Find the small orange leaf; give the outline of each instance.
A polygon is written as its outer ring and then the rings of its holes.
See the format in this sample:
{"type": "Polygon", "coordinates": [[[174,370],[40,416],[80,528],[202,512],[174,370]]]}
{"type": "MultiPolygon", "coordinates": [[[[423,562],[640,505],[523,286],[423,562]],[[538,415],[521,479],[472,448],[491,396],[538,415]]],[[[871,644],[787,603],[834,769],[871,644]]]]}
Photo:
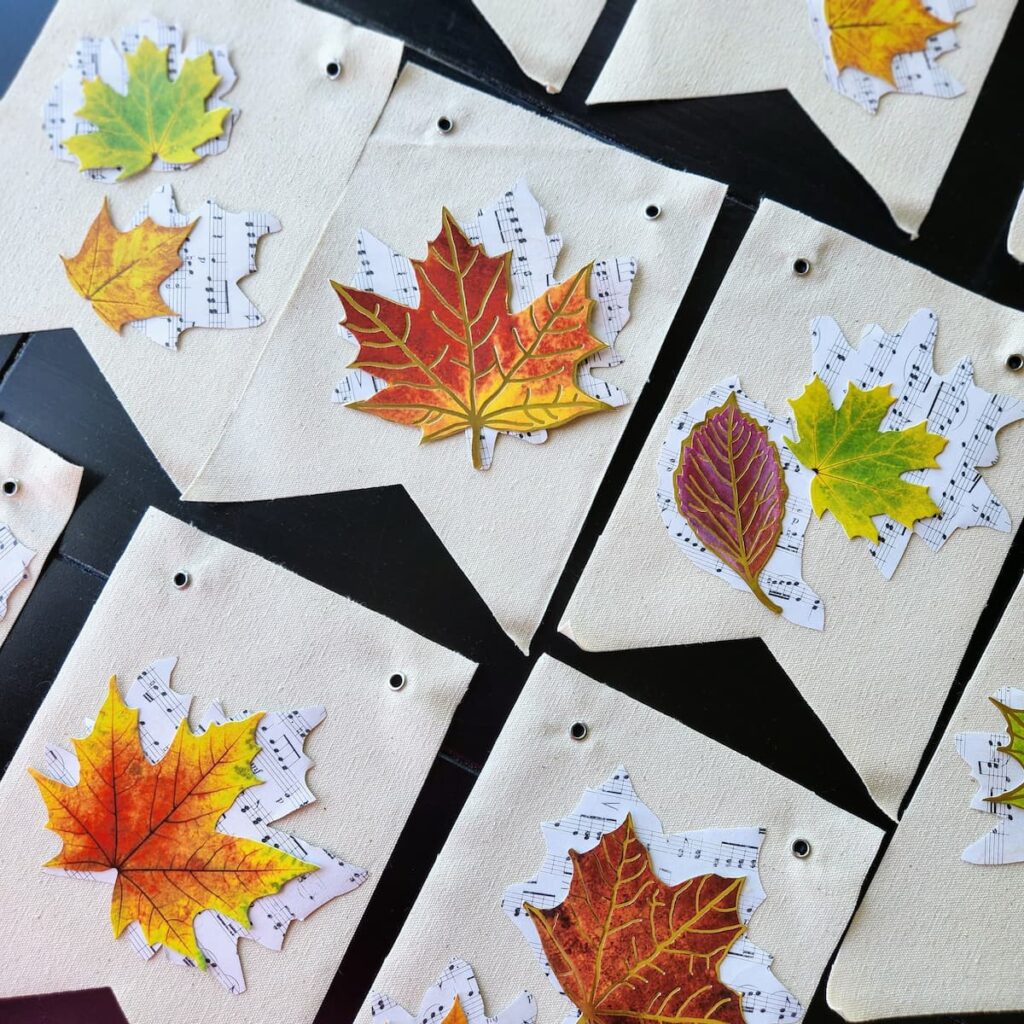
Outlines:
{"type": "Polygon", "coordinates": [[[580,1012],[581,1024],[682,1024],[686,1022],[744,1024],[740,995],[720,981],[719,967],[730,947],[746,931],[738,915],[738,901],[744,879],[706,874],[669,887],[654,873],[649,852],[635,833],[631,815],[623,823],[584,855],[570,850],[573,870],[569,891],[560,905],[545,910],[523,904],[536,926],[546,957],[563,989],[580,1012]]]}
{"type": "Polygon", "coordinates": [[[892,69],[892,59],[899,54],[925,50],[929,38],[956,25],[938,18],[925,8],[920,0],[825,0],[825,18],[831,33],[832,54],[839,72],[850,66],[895,85],[892,69]]]}
{"type": "Polygon", "coordinates": [[[148,218],[135,228],[122,232],[115,227],[110,217],[108,205],[105,198],[101,210],[92,223],[80,250],[74,257],[61,257],[69,280],[79,294],[90,300],[96,313],[109,326],[117,332],[125,323],[157,316],[177,316],[159,294],[159,285],[181,265],[180,249],[196,222],[177,228],[159,226],[148,218]]]}
{"type": "Polygon", "coordinates": [[[439,1024],[468,1024],[466,1015],[461,1003],[460,997],[456,995],[452,1006],[439,1024]]]}
{"type": "Polygon", "coordinates": [[[62,850],[44,866],[86,872],[117,871],[110,913],[115,938],[133,921],[139,921],[146,943],[163,945],[206,966],[195,936],[194,919],[202,910],[213,909],[248,928],[248,908],[254,900],[275,893],[290,880],[318,868],[266,844],[216,831],[217,822],[242,791],[260,782],[249,765],[259,750],[254,731],[262,715],[211,727],[195,736],[183,719],[164,758],[154,764],[143,755],[139,735],[139,711],[123,703],[112,676],[107,697],[87,738],[72,740],[81,770],[78,783],[72,787],[30,768],[50,815],[46,826],[62,837],[62,850]]]}

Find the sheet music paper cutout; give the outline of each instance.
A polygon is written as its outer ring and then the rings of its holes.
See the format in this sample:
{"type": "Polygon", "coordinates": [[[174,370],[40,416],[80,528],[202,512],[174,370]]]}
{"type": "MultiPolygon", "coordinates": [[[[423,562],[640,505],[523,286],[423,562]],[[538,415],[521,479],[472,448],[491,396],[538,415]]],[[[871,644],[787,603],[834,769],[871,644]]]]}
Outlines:
{"type": "MultiPolygon", "coordinates": [[[[830,39],[831,35],[825,16],[825,0],[806,0],[814,34],[822,53],[826,80],[835,91],[855,101],[871,114],[876,114],[882,96],[894,92],[952,98],[964,94],[965,88],[938,63],[939,57],[958,48],[955,29],[950,28],[929,38],[925,50],[895,55],[892,62],[892,73],[897,86],[854,67],[848,67],[839,73],[833,56],[830,39]]],[[[955,22],[958,15],[974,6],[974,0],[926,0],[925,7],[941,21],[955,22]]]]}
{"type": "MultiPolygon", "coordinates": [[[[762,828],[715,828],[665,835],[659,818],[636,796],[628,773],[621,765],[600,787],[588,789],[570,815],[541,825],[546,847],[542,868],[535,877],[506,889],[501,907],[528,941],[549,980],[561,993],[561,988],[546,959],[534,923],[522,907],[525,901],[542,910],[559,905],[568,894],[572,873],[568,850],[584,853],[598,845],[603,835],[616,829],[631,814],[637,835],[650,852],[654,869],[666,884],[674,886],[688,879],[712,872],[724,877],[745,877],[739,908],[739,919],[746,924],[766,896],[758,875],[760,848],[766,833],[762,828]]],[[[719,970],[721,982],[742,994],[742,1009],[748,1024],[760,1021],[798,1022],[803,1018],[804,1007],[771,973],[772,956],[754,944],[746,933],[729,948],[719,970]]],[[[566,998],[566,1015],[561,1024],[575,1024],[580,1013],[566,998]]]]}
{"type": "MultiPolygon", "coordinates": [[[[1024,782],[1024,767],[1013,757],[997,749],[1009,742],[1009,735],[1004,730],[996,732],[970,731],[958,733],[955,737],[956,750],[968,765],[972,776],[979,787],[970,800],[970,808],[995,816],[997,822],[990,832],[967,847],[961,855],[965,862],[982,865],[999,865],[1024,861],[1024,809],[1004,803],[987,802],[985,798],[1007,793],[1024,782]]],[[[1004,686],[992,695],[994,699],[1015,710],[1024,710],[1024,690],[1004,686]]]]}
{"type": "Polygon", "coordinates": [[[161,297],[178,314],[174,317],[153,317],[130,324],[164,347],[175,350],[180,333],[193,327],[236,329],[260,326],[264,317],[238,286],[238,281],[257,270],[257,250],[260,237],[281,230],[281,223],[274,215],[260,211],[228,212],[210,198],[198,210],[185,214],[178,212],[171,185],[159,186],[133,218],[129,227],[135,227],[149,217],[163,227],[182,227],[199,218],[197,223],[178,251],[183,264],[162,282],[159,289],[161,297]]]}
{"type": "MultiPolygon", "coordinates": [[[[79,40],[66,68],[52,90],[43,110],[43,125],[52,151],[57,158],[77,164],[77,160],[64,144],[69,137],[95,131],[95,127],[88,121],[75,116],[84,103],[82,81],[98,77],[122,95],[128,91],[128,73],[124,55],[134,53],[143,38],[148,38],[159,48],[168,47],[168,76],[176,80],[181,64],[207,51],[211,51],[215,73],[221,78],[205,104],[208,110],[224,105],[221,100],[233,87],[237,78],[224,45],[211,46],[198,38],[190,39],[188,47],[181,51],[181,28],[152,17],[122,30],[119,41],[86,37],[79,40]]],[[[241,112],[232,107],[225,119],[222,134],[195,148],[201,158],[221,153],[227,148],[233,126],[241,112]]],[[[102,168],[80,172],[88,179],[105,183],[115,182],[120,168],[102,168]]],[[[185,170],[199,164],[170,164],[158,158],[150,166],[159,171],[185,170]]]]}
{"type": "Polygon", "coordinates": [[[932,310],[920,309],[896,332],[890,335],[878,323],[866,326],[857,349],[852,349],[835,320],[823,315],[811,324],[813,372],[826,384],[834,405],[839,406],[850,382],[863,389],[890,383],[896,400],[879,429],[896,431],[926,420],[928,431],[949,438],[945,449],[936,457],[940,467],[904,473],[902,479],[926,486],[941,514],[916,522],[913,531],[885,516],[873,517],[880,536],[878,545],[865,543],[881,574],[890,580],[915,531],[933,551],[938,551],[955,529],[984,525],[1005,533],[1011,530],[1010,515],[991,491],[977,467],[991,467],[998,459],[997,432],[1003,427],[1024,417],[1024,404],[1017,399],[988,392],[974,384],[972,361],[964,358],[947,374],[938,374],[932,364],[938,318],[932,310]]]}
{"type": "MultiPolygon", "coordinates": [[[[555,267],[563,243],[560,235],[546,233],[547,212],[533,196],[527,183],[521,179],[498,200],[478,210],[475,220],[460,225],[472,244],[482,244],[488,257],[511,251],[511,305],[514,310],[523,309],[557,282],[555,267]]],[[[576,379],[581,391],[615,408],[626,404],[629,399],[620,388],[594,375],[593,371],[621,366],[624,358],[615,350],[615,340],[630,317],[629,298],[637,267],[635,258],[611,258],[594,261],[588,295],[597,302],[591,317],[592,335],[609,347],[580,362],[576,379]]],[[[412,307],[418,307],[421,297],[410,260],[363,229],[357,236],[359,269],[350,284],[412,307]]],[[[385,387],[385,382],[360,369],[350,370],[332,393],[332,402],[343,404],[368,399],[385,387]]],[[[481,433],[481,460],[484,470],[491,465],[497,432],[485,427],[481,433]]],[[[524,432],[503,432],[537,445],[547,440],[547,430],[524,432]]],[[[355,339],[339,323],[337,333],[356,345],[355,339]]],[[[467,430],[467,446],[472,444],[471,432],[467,430]]]]}
{"type": "Polygon", "coordinates": [[[738,377],[731,377],[717,385],[673,419],[659,453],[657,468],[657,500],[663,523],[671,538],[699,569],[720,577],[732,587],[750,595],[750,589],[737,573],[701,544],[680,512],[676,500],[673,476],[679,463],[681,445],[696,424],[703,421],[708,411],[725,403],[731,391],[735,393],[741,410],[763,426],[778,449],[788,491],[783,527],[774,553],[757,579],[765,594],[782,609],[782,616],[792,623],[818,630],[824,628],[824,607],[821,599],[803,580],[801,567],[805,532],[812,513],[809,493],[812,474],[794,457],[785,444],[784,437],[795,432],[792,418],[772,414],[764,405],[753,400],[742,391],[738,377]]]}
{"type": "Polygon", "coordinates": [[[7,611],[7,599],[20,582],[28,578],[27,567],[36,552],[20,542],[6,524],[0,523],[0,619],[3,619],[7,611]]]}
{"type": "Polygon", "coordinates": [[[411,1014],[388,995],[372,991],[370,995],[371,1018],[380,1024],[423,1024],[427,1022],[441,1022],[452,1008],[457,997],[468,1024],[535,1024],[537,1014],[535,1000],[529,992],[524,992],[507,1007],[492,1017],[486,1017],[483,997],[471,966],[465,960],[453,959],[443,971],[437,982],[424,993],[418,1014],[411,1014]]]}
{"type": "MultiPolygon", "coordinates": [[[[237,945],[240,938],[250,938],[269,949],[280,950],[291,921],[304,919],[332,899],[358,887],[367,879],[367,872],[346,863],[329,852],[272,827],[268,824],[316,800],[304,778],[312,763],[302,750],[307,734],[327,716],[324,707],[311,707],[282,712],[266,712],[256,731],[261,750],[253,760],[253,771],[263,782],[242,792],[216,825],[220,832],[264,842],[320,867],[317,872],[291,880],[275,894],[255,900],[249,909],[250,925],[248,929],[214,911],[206,909],[195,917],[196,938],[212,973],[234,995],[246,990],[237,945]]],[[[179,723],[187,718],[192,698],[171,688],[170,678],[177,659],[172,657],[155,661],[139,674],[125,696],[126,706],[140,709],[139,730],[142,749],[148,760],[155,763],[167,752],[179,723]]],[[[45,749],[45,774],[68,785],[78,785],[79,767],[75,753],[50,744],[45,749]]],[[[133,922],[125,932],[132,947],[145,960],[153,956],[160,947],[147,945],[138,922],[133,922]]],[[[244,710],[229,718],[215,702],[201,719],[200,728],[248,718],[254,711],[244,710]]],[[[117,871],[79,872],[58,868],[43,868],[46,872],[101,881],[113,886],[117,871]]],[[[194,968],[193,961],[167,949],[167,960],[194,968]]],[[[92,721],[86,720],[85,732],[91,731],[92,721]]]]}

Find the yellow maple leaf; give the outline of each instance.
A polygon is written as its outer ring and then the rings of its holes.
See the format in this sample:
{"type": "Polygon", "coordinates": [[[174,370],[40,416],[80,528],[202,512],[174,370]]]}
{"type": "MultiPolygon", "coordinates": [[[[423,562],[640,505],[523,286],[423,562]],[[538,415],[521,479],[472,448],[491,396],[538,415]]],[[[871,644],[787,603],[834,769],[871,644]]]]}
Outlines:
{"type": "Polygon", "coordinates": [[[165,755],[155,764],[146,759],[139,737],[139,711],[124,704],[112,676],[107,697],[87,738],[72,740],[81,773],[77,785],[68,785],[30,768],[50,815],[46,825],[63,839],[62,850],[44,866],[83,872],[117,871],[111,905],[111,920],[115,938],[133,921],[139,921],[146,943],[159,943],[205,967],[205,960],[196,940],[194,919],[202,910],[212,909],[248,928],[248,909],[254,900],[275,893],[290,880],[318,868],[269,845],[217,831],[216,824],[242,791],[260,782],[250,765],[260,748],[255,733],[261,714],[211,727],[195,736],[183,719],[165,755]]]}
{"type": "Polygon", "coordinates": [[[118,230],[111,220],[107,202],[105,198],[101,210],[92,223],[79,251],[74,257],[61,256],[69,280],[79,294],[90,300],[96,314],[116,332],[126,323],[156,316],[177,316],[176,312],[165,303],[159,292],[159,285],[182,264],[178,251],[197,221],[179,228],[159,226],[148,217],[136,227],[124,232],[118,230]]]}
{"type": "Polygon", "coordinates": [[[825,19],[829,28],[832,53],[838,71],[853,67],[896,86],[892,70],[892,59],[899,54],[925,50],[928,39],[940,32],[955,26],[956,22],[946,22],[932,14],[919,0],[825,0],[825,19]]]}

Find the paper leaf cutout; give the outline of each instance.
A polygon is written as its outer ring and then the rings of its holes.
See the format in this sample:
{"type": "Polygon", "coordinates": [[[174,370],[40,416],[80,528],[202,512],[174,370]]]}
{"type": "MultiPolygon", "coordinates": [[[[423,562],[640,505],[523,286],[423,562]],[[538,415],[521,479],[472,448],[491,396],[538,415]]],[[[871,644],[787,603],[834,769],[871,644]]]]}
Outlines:
{"type": "Polygon", "coordinates": [[[810,493],[814,513],[820,517],[830,510],[850,537],[862,536],[875,543],[879,535],[871,517],[884,514],[910,529],[918,519],[931,517],[940,511],[924,486],[900,479],[903,472],[939,466],[936,457],[946,445],[946,439],[929,433],[925,422],[900,430],[881,431],[881,424],[895,400],[888,384],[865,391],[850,383],[840,407],[834,407],[827,387],[816,375],[798,399],[791,400],[800,440],[785,439],[792,453],[814,473],[810,493]]]}
{"type": "Polygon", "coordinates": [[[185,60],[178,76],[172,81],[168,76],[168,48],[158,48],[148,37],[142,40],[135,52],[126,56],[128,74],[127,93],[121,94],[98,77],[82,82],[85,103],[76,115],[96,126],[96,131],[67,138],[64,145],[79,161],[82,170],[112,167],[122,168],[117,180],[123,180],[145,169],[157,156],[169,163],[187,164],[199,161],[198,147],[221,134],[229,107],[206,108],[206,101],[219,82],[210,52],[185,60]]]}
{"type": "Polygon", "coordinates": [[[1024,690],[1004,686],[990,698],[1001,711],[1010,732],[968,731],[955,735],[956,750],[968,765],[978,787],[970,802],[970,808],[996,817],[997,823],[991,831],[967,847],[962,854],[963,861],[982,865],[998,865],[1024,861],[1024,784],[1024,690]]]}
{"type": "MultiPolygon", "coordinates": [[[[739,925],[741,932],[718,963],[718,984],[739,993],[743,1015],[747,1021],[768,1019],[795,1022],[803,1017],[803,1007],[771,973],[772,956],[754,944],[742,928],[766,896],[756,870],[764,831],[754,828],[711,829],[665,835],[658,817],[637,797],[627,772],[621,766],[599,787],[587,790],[574,811],[542,826],[546,849],[539,874],[506,890],[501,905],[529,943],[551,983],[565,996],[565,990],[549,960],[535,922],[537,918],[524,907],[528,903],[539,912],[553,911],[565,902],[577,877],[575,863],[597,849],[605,837],[623,828],[628,815],[637,841],[637,853],[641,847],[659,884],[669,888],[710,874],[737,881],[738,903],[732,927],[739,925]]],[[[563,1024],[576,1024],[583,1009],[567,999],[563,1024]]]]}
{"type": "Polygon", "coordinates": [[[997,433],[1002,427],[1024,417],[1024,402],[1006,395],[990,393],[974,384],[972,361],[964,358],[947,373],[939,374],[933,364],[938,319],[933,311],[921,308],[897,331],[891,334],[878,324],[867,325],[856,350],[849,344],[833,317],[817,317],[812,324],[812,371],[827,385],[833,404],[841,403],[849,381],[862,389],[891,381],[896,399],[880,426],[882,430],[898,429],[925,420],[929,433],[946,437],[950,441],[937,457],[938,467],[905,474],[906,481],[925,485],[940,514],[917,521],[912,531],[886,516],[876,518],[879,543],[867,545],[869,555],[885,578],[891,578],[915,531],[936,552],[958,527],[988,526],[1006,533],[1011,529],[1010,517],[977,468],[994,465],[998,458],[997,433]]]}
{"type": "Polygon", "coordinates": [[[679,510],[703,545],[727,564],[747,585],[757,598],[775,614],[782,609],[765,595],[757,578],[769,561],[781,536],[787,491],[778,449],[759,422],[741,412],[735,392],[731,392],[724,405],[710,410],[682,443],[679,463],[674,479],[679,510]]]}
{"type": "Polygon", "coordinates": [[[194,327],[237,329],[255,327],[264,322],[264,317],[238,285],[239,279],[257,271],[257,252],[259,241],[264,235],[281,230],[281,223],[274,215],[260,211],[231,212],[224,209],[214,199],[208,199],[192,214],[178,212],[171,185],[164,185],[155,190],[133,219],[133,227],[148,219],[161,226],[179,228],[194,224],[180,248],[181,266],[160,284],[160,295],[173,312],[173,316],[159,316],[132,322],[132,326],[163,347],[174,349],[182,332],[194,327]]]}
{"type": "MultiPolygon", "coordinates": [[[[168,52],[166,65],[173,83],[183,60],[207,60],[212,56],[213,72],[218,81],[204,104],[207,111],[217,108],[224,95],[230,91],[237,79],[224,45],[210,46],[200,39],[193,39],[182,53],[180,28],[151,18],[124,29],[117,45],[110,39],[83,38],[79,40],[66,70],[54,87],[44,110],[44,126],[53,152],[59,159],[77,162],[67,143],[96,131],[96,126],[78,114],[85,101],[84,82],[97,78],[123,97],[129,90],[128,56],[136,52],[145,38],[168,52]]],[[[237,109],[230,109],[223,121],[221,133],[198,146],[194,152],[198,158],[219,153],[227,148],[232,128],[240,113],[237,109]]],[[[109,182],[119,179],[119,166],[110,166],[82,171],[91,180],[109,182]]],[[[158,157],[152,166],[162,171],[187,169],[195,163],[170,163],[158,157]]]]}
{"type": "Polygon", "coordinates": [[[831,31],[831,44],[834,60],[840,72],[850,66],[895,85],[892,69],[893,58],[899,54],[924,50],[929,39],[940,32],[954,27],[954,23],[939,19],[927,9],[920,0],[825,0],[825,17],[831,31]]]}
{"type": "MultiPolygon", "coordinates": [[[[347,312],[340,329],[360,345],[360,354],[332,399],[410,425],[420,425],[424,441],[466,432],[474,466],[485,470],[491,464],[495,435],[502,431],[538,444],[547,439],[547,428],[628,400],[620,390],[591,375],[594,368],[619,365],[622,360],[610,346],[629,316],[628,297],[636,266],[633,260],[600,260],[561,285],[552,274],[562,239],[545,234],[546,214],[521,181],[494,206],[482,211],[464,230],[446,213],[441,233],[423,261],[411,261],[364,231],[358,237],[361,271],[352,290],[332,282],[347,312]],[[436,295],[425,282],[437,278],[446,288],[454,285],[453,258],[474,259],[467,288],[492,288],[484,315],[496,325],[470,362],[466,356],[466,318],[461,299],[442,307],[441,325],[430,318],[431,309],[444,301],[444,287],[436,295]],[[409,344],[440,380],[434,380],[392,343],[372,339],[392,335],[404,341],[407,315],[409,319],[409,344]],[[351,308],[345,296],[358,300],[363,312],[351,308]],[[444,356],[438,368],[429,364],[437,353],[444,356]],[[560,315],[554,315],[549,303],[564,305],[560,315]],[[366,319],[372,311],[385,323],[366,319]],[[443,251],[447,269],[436,261],[443,251]],[[531,354],[522,347],[536,344],[531,354]]],[[[472,329],[484,333],[489,326],[479,322],[472,329]]]]}
{"type": "Polygon", "coordinates": [[[61,257],[69,280],[78,293],[89,300],[98,316],[115,331],[131,321],[160,316],[173,316],[174,312],[160,295],[159,286],[182,262],[178,251],[194,224],[188,224],[179,228],[163,228],[148,219],[127,231],[119,231],[112,222],[105,197],[101,210],[92,223],[79,251],[74,257],[61,257]]]}
{"type": "MultiPolygon", "coordinates": [[[[301,751],[307,734],[326,716],[323,707],[264,713],[256,730],[260,748],[252,762],[252,772],[260,786],[242,791],[216,824],[217,831],[273,848],[319,869],[289,880],[277,893],[256,900],[250,908],[249,928],[214,910],[204,910],[193,919],[196,942],[212,972],[231,993],[244,992],[245,986],[236,944],[240,938],[251,938],[270,949],[280,949],[291,920],[302,920],[328,901],[361,885],[367,872],[348,865],[330,853],[271,827],[269,823],[315,800],[304,779],[311,762],[301,751]]],[[[176,659],[170,658],[156,662],[141,672],[127,692],[124,705],[140,711],[138,735],[147,762],[160,763],[171,747],[180,729],[187,729],[186,719],[192,698],[171,689],[170,678],[176,659]]],[[[66,786],[75,786],[81,781],[78,757],[65,749],[51,746],[46,749],[47,777],[66,786]]],[[[138,921],[126,928],[128,940],[142,958],[149,959],[159,947],[149,944],[138,921]]],[[[245,721],[247,713],[230,720],[215,703],[201,720],[201,729],[245,721]]],[[[90,877],[115,885],[118,876],[114,870],[90,874],[60,868],[51,870],[77,877],[90,877]]],[[[190,967],[203,963],[166,947],[167,958],[190,967]]]]}
{"type": "Polygon", "coordinates": [[[801,567],[804,536],[811,513],[809,490],[812,474],[793,457],[784,443],[784,435],[794,431],[794,423],[786,417],[773,415],[765,406],[752,400],[741,390],[736,377],[724,381],[696,400],[672,422],[659,453],[657,500],[662,519],[670,537],[695,565],[739,590],[748,592],[752,589],[744,578],[700,537],[680,509],[677,477],[682,448],[688,438],[713,410],[726,406],[733,395],[743,416],[763,429],[769,444],[775,448],[783,476],[785,503],[780,532],[766,562],[756,574],[758,588],[789,622],[820,630],[824,626],[824,611],[822,601],[803,580],[801,567]]]}
{"type": "Polygon", "coordinates": [[[28,578],[27,567],[36,552],[18,541],[8,526],[0,522],[0,621],[6,615],[8,598],[18,584],[28,578]]]}
{"type": "Polygon", "coordinates": [[[525,991],[507,1007],[493,1017],[487,1017],[479,984],[470,965],[464,960],[456,959],[449,962],[436,983],[424,995],[418,1013],[412,1014],[387,995],[372,991],[370,995],[370,1007],[373,1020],[385,1024],[421,1024],[425,1021],[438,1021],[442,1024],[535,1024],[537,1013],[534,997],[525,991]]]}
{"type": "Polygon", "coordinates": [[[973,6],[974,0],[928,0],[927,6],[920,0],[808,0],[808,7],[815,35],[822,53],[827,81],[836,91],[858,103],[871,113],[876,114],[881,96],[891,92],[953,98],[964,93],[964,87],[938,64],[938,58],[958,47],[954,27],[957,15],[973,6]]]}
{"type": "Polygon", "coordinates": [[[742,1024],[740,995],[722,984],[717,971],[727,951],[745,930],[738,916],[741,880],[707,873],[669,887],[655,875],[646,847],[637,839],[630,815],[622,825],[602,837],[597,847],[582,855],[571,852],[573,872],[569,893],[558,907],[540,910],[528,902],[523,905],[534,921],[547,957],[565,993],[580,1010],[580,1020],[589,1024],[614,1024],[620,1017],[632,1021],[718,1021],[742,1024]]]}

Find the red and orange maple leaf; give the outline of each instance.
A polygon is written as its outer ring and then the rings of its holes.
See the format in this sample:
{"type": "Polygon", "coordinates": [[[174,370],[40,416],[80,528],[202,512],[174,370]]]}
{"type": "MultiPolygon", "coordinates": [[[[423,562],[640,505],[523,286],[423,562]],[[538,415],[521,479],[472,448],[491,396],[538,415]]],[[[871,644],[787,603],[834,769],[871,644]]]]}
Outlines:
{"type": "Polygon", "coordinates": [[[746,930],[738,915],[738,901],[744,879],[705,874],[669,887],[654,872],[648,850],[637,837],[631,815],[615,831],[605,834],[598,845],[582,855],[570,850],[573,872],[568,894],[559,906],[543,910],[524,903],[537,929],[546,956],[563,990],[579,1010],[582,1024],[668,1024],[699,1021],[744,1024],[740,995],[720,981],[719,968],[729,949],[746,930]]]}
{"type": "Polygon", "coordinates": [[[411,308],[374,293],[331,282],[345,310],[344,328],[356,338],[360,350],[351,367],[363,369],[387,384],[370,399],[349,403],[353,407],[401,424],[420,427],[423,442],[442,439],[471,430],[473,467],[482,468],[481,431],[531,432],[560,426],[580,416],[612,408],[578,388],[575,375],[581,361],[607,347],[590,332],[589,322],[594,301],[587,296],[592,264],[585,267],[564,282],[554,285],[520,312],[511,311],[510,253],[489,257],[481,245],[472,244],[448,211],[443,209],[441,232],[429,245],[426,259],[412,261],[420,293],[420,306],[411,308]]]}
{"type": "Polygon", "coordinates": [[[164,758],[153,764],[144,756],[139,735],[139,711],[124,704],[112,676],[107,697],[87,738],[72,740],[81,772],[77,785],[68,785],[30,768],[49,811],[47,826],[63,839],[62,850],[44,866],[86,872],[116,871],[110,916],[116,938],[133,920],[140,923],[146,943],[161,944],[205,967],[205,960],[195,937],[194,918],[209,908],[249,927],[248,908],[254,900],[276,892],[290,880],[318,868],[264,843],[215,831],[217,822],[244,789],[260,783],[250,766],[259,749],[254,733],[262,715],[214,726],[195,736],[183,719],[164,758]]]}

